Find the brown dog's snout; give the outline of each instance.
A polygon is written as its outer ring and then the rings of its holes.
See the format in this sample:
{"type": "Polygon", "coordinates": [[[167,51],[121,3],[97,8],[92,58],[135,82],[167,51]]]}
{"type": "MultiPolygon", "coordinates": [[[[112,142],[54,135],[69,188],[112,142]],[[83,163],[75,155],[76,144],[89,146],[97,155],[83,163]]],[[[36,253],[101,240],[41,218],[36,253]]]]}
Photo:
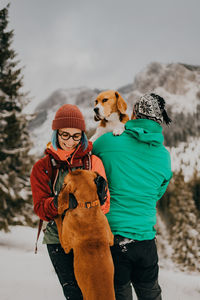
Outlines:
{"type": "Polygon", "coordinates": [[[94,111],[96,114],[99,114],[99,109],[100,108],[96,107],[95,106],[94,111]]]}

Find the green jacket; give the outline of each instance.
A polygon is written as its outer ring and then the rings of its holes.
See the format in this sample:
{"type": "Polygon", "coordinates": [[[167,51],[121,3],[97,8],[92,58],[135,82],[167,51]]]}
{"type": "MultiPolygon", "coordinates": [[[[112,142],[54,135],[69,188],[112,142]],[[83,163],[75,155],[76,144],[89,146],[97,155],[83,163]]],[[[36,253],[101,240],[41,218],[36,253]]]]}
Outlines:
{"type": "Polygon", "coordinates": [[[143,119],[129,120],[125,126],[126,129],[123,134],[119,136],[115,136],[111,133],[107,133],[96,140],[93,146],[93,153],[101,158],[104,165],[108,181],[111,198],[110,212],[106,215],[108,219],[113,234],[119,234],[125,237],[137,240],[144,240],[153,239],[156,233],[154,226],[156,223],[156,203],[163,195],[172,176],[170,156],[168,151],[163,145],[164,138],[162,132],[162,127],[157,123],[151,120],[143,119]]]}

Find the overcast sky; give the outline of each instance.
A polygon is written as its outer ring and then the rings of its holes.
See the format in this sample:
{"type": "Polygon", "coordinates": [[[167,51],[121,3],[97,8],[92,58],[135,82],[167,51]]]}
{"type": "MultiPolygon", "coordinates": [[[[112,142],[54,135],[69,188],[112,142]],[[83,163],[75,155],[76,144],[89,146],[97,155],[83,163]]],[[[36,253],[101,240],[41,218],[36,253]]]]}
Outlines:
{"type": "MultiPolygon", "coordinates": [[[[11,5],[9,10],[10,20],[9,28],[14,29],[15,33],[13,45],[23,66],[25,66],[24,73],[24,81],[25,89],[29,91],[33,101],[37,103],[47,97],[58,88],[67,88],[85,86],[93,88],[110,89],[116,89],[133,81],[136,74],[146,67],[150,62],[155,61],[164,63],[181,62],[200,65],[200,0],[194,0],[59,0],[10,0],[11,5]]],[[[5,0],[0,0],[1,8],[9,2],[5,0]]]]}

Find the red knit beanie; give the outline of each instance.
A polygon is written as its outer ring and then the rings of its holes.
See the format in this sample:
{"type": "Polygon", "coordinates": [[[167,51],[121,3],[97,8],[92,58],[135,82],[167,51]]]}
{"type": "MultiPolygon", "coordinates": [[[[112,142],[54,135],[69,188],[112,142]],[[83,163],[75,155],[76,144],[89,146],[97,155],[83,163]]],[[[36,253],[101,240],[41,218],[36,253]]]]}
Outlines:
{"type": "Polygon", "coordinates": [[[76,105],[66,104],[59,108],[55,115],[55,117],[52,123],[52,129],[55,130],[63,128],[75,128],[85,131],[85,123],[84,118],[81,112],[76,105]]]}

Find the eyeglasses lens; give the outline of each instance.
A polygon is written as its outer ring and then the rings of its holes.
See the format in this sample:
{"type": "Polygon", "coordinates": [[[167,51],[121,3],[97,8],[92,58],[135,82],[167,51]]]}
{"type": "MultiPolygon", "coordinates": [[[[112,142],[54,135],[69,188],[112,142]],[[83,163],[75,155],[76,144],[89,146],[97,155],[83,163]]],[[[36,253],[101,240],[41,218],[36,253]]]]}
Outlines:
{"type": "Polygon", "coordinates": [[[63,133],[58,132],[59,135],[61,136],[63,140],[69,140],[71,136],[74,141],[79,141],[81,138],[81,134],[79,133],[72,135],[71,135],[67,132],[61,132],[63,133]]]}

